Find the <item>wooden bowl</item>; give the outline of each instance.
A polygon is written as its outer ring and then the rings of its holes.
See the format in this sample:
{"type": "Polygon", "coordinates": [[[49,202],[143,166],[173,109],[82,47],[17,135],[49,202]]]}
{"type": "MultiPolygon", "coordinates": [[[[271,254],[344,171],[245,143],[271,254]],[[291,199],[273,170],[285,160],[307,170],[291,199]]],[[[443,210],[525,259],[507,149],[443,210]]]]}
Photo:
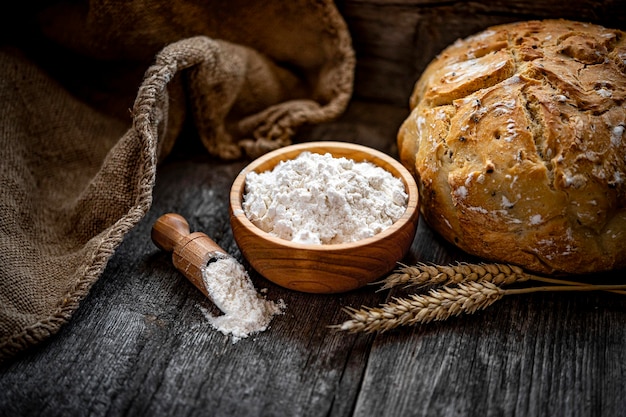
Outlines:
{"type": "Polygon", "coordinates": [[[233,183],[230,194],[230,218],[234,237],[243,255],[254,269],[270,281],[289,289],[311,293],[337,293],[356,289],[382,277],[396,267],[398,262],[405,256],[414,239],[419,215],[417,186],[413,177],[402,164],[386,154],[364,146],[340,142],[311,142],[284,147],[269,153],[255,160],[240,173],[233,183]],[[403,181],[408,195],[407,210],[394,224],[372,237],[349,243],[319,245],[298,243],[273,236],[254,225],[247,217],[242,207],[246,175],[253,170],[259,173],[272,169],[281,161],[295,158],[304,151],[321,154],[329,153],[335,157],[345,157],[358,162],[369,161],[385,169],[403,181]]]}

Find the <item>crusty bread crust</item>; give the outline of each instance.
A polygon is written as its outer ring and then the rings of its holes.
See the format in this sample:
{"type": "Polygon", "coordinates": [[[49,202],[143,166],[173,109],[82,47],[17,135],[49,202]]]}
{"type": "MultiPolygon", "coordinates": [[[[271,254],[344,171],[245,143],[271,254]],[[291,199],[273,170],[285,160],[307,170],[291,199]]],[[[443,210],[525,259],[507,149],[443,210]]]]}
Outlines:
{"type": "Polygon", "coordinates": [[[490,260],[515,264],[539,273],[585,273],[626,267],[626,33],[594,25],[562,20],[522,22],[496,26],[449,46],[430,64],[417,82],[410,101],[412,112],[399,130],[398,141],[401,161],[416,175],[420,191],[422,213],[429,224],[446,239],[469,253],[490,260]]]}

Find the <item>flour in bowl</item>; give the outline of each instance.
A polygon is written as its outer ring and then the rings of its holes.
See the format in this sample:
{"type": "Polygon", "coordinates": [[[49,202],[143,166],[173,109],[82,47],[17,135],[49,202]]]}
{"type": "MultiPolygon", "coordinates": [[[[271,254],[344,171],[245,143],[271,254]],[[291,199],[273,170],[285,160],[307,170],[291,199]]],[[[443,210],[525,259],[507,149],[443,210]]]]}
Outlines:
{"type": "Polygon", "coordinates": [[[279,238],[306,244],[333,244],[353,242],[373,236],[389,227],[403,215],[407,206],[408,197],[403,182],[386,170],[369,162],[358,162],[344,157],[336,158],[328,153],[322,154],[303,152],[297,158],[281,162],[272,170],[260,173],[250,172],[246,177],[246,190],[242,206],[246,215],[257,227],[279,238]]]}

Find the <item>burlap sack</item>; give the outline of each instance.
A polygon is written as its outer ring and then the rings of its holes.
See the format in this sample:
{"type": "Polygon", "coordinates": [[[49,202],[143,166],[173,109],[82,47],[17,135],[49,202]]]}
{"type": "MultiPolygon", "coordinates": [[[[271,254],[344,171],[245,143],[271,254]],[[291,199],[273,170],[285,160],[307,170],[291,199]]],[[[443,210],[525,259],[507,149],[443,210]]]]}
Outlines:
{"type": "Polygon", "coordinates": [[[54,334],[70,317],[101,273],[125,234],[144,216],[150,206],[157,162],[170,151],[187,117],[191,119],[208,151],[223,158],[254,156],[289,143],[296,128],[304,124],[322,122],[338,116],[345,108],[352,92],[354,57],[347,28],[332,2],[309,0],[257,2],[251,1],[115,1],[93,0],[60,3],[18,15],[20,28],[30,36],[4,40],[0,49],[0,179],[0,362],[54,334]]]}

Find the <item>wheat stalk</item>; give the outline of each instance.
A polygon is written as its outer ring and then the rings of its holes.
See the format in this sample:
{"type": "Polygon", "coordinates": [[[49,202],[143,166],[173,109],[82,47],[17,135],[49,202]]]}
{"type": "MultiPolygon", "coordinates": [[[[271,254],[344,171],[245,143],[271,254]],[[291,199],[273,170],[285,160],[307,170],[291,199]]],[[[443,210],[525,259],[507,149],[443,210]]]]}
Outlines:
{"type": "Polygon", "coordinates": [[[447,266],[420,263],[413,266],[401,264],[399,268],[377,284],[383,284],[381,290],[389,289],[399,285],[424,287],[425,286],[438,286],[423,294],[414,294],[404,298],[395,298],[390,302],[382,304],[378,307],[344,308],[350,319],[341,324],[329,327],[337,330],[352,332],[383,332],[401,326],[442,320],[465,313],[470,314],[486,308],[507,295],[522,294],[545,291],[609,291],[626,295],[626,285],[594,285],[554,278],[543,277],[527,273],[520,267],[506,264],[479,264],[463,263],[447,266]],[[552,284],[557,284],[522,288],[505,289],[501,286],[530,280],[552,284]]]}
{"type": "MultiPolygon", "coordinates": [[[[531,280],[541,282],[562,285],[572,285],[579,286],[588,284],[555,278],[544,277],[528,273],[518,266],[497,263],[487,264],[480,264],[462,263],[447,266],[421,263],[411,266],[401,264],[399,268],[383,280],[375,283],[383,284],[379,291],[385,290],[400,285],[407,287],[416,286],[420,287],[430,285],[444,285],[455,284],[472,281],[486,281],[498,285],[507,285],[531,280]]],[[[608,290],[615,293],[626,294],[626,291],[616,290],[608,290]]]]}
{"type": "Polygon", "coordinates": [[[377,284],[384,284],[379,290],[385,290],[399,285],[412,286],[418,286],[448,284],[459,283],[471,281],[485,281],[500,285],[511,284],[517,282],[522,282],[533,278],[535,276],[525,273],[520,267],[504,264],[479,264],[461,263],[454,265],[447,266],[419,263],[413,266],[409,266],[403,264],[395,271],[377,284]]]}
{"type": "Polygon", "coordinates": [[[430,290],[427,295],[414,294],[406,298],[394,298],[393,302],[383,304],[379,307],[363,307],[359,310],[348,307],[344,309],[352,318],[342,324],[330,327],[339,330],[353,332],[383,332],[402,325],[411,325],[419,323],[426,323],[437,320],[444,320],[452,316],[456,316],[462,313],[471,313],[489,306],[504,296],[503,290],[494,284],[484,280],[484,282],[474,282],[462,283],[455,287],[444,286],[438,290],[430,290]]]}

